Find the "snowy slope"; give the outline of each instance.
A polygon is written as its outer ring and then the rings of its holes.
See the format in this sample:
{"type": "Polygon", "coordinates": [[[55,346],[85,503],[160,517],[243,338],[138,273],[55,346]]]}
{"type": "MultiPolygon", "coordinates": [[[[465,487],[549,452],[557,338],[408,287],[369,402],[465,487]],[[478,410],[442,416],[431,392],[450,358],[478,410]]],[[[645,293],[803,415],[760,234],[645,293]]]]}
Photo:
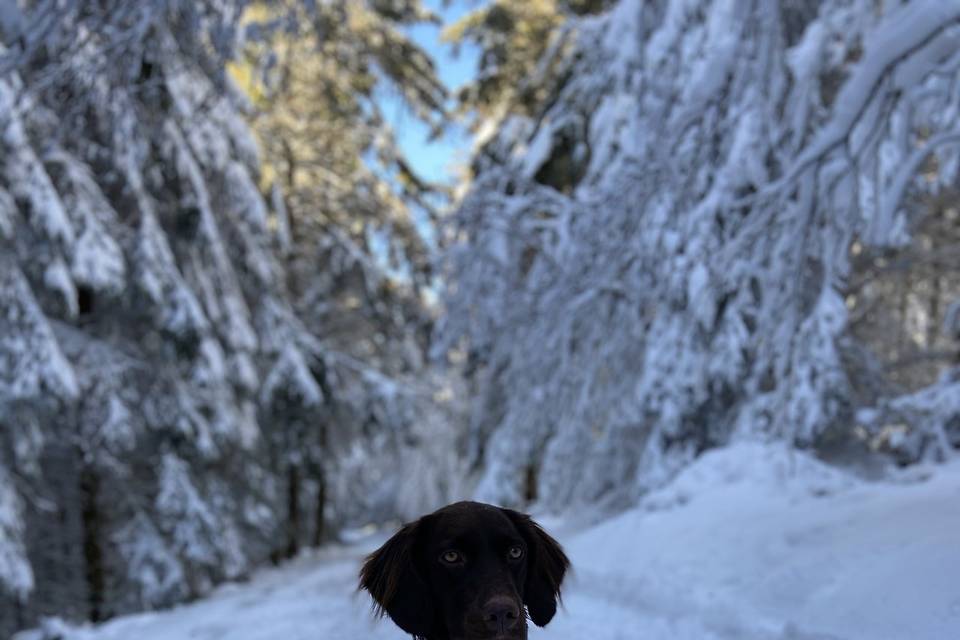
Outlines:
{"type": "Polygon", "coordinates": [[[745,445],[707,454],[639,510],[633,511],[566,541],[579,571],[562,629],[584,628],[590,619],[612,629],[604,638],[754,638],[900,640],[957,640],[960,636],[960,463],[936,469],[930,479],[864,485],[802,455],[779,448],[745,445]],[[580,594],[599,597],[640,614],[646,621],[638,630],[614,631],[580,594]],[[663,632],[645,630],[659,620],[663,632]]]}
{"type": "MultiPolygon", "coordinates": [[[[955,640],[960,637],[960,462],[925,470],[911,469],[911,476],[881,483],[863,483],[800,454],[764,445],[740,445],[706,454],[666,488],[650,497],[638,508],[597,526],[577,531],[573,525],[551,525],[572,557],[576,571],[566,590],[565,608],[547,629],[530,631],[532,640],[713,640],[955,640]]],[[[371,620],[366,599],[354,592],[358,562],[372,544],[328,550],[282,569],[264,572],[248,585],[223,587],[207,600],[169,612],[131,616],[77,634],[77,640],[194,640],[403,639],[390,623],[371,620]]]]}

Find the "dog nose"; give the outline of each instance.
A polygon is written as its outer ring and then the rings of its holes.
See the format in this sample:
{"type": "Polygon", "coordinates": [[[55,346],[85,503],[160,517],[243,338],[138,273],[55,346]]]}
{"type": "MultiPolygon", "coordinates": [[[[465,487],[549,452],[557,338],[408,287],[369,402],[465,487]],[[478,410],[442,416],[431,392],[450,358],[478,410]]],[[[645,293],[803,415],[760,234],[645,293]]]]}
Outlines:
{"type": "Polygon", "coordinates": [[[516,602],[511,598],[503,596],[497,596],[489,600],[483,608],[483,614],[485,623],[488,629],[499,633],[503,633],[511,629],[516,625],[519,618],[519,609],[516,602]]]}

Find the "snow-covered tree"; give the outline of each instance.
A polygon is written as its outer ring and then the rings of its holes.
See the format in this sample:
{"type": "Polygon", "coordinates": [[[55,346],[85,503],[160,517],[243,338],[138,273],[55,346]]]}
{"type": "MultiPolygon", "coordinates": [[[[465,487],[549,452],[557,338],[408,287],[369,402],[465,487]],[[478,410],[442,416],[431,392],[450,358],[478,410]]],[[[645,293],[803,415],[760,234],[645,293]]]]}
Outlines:
{"type": "Polygon", "coordinates": [[[445,30],[445,38],[459,48],[466,42],[478,47],[482,52],[475,75],[457,91],[461,111],[473,115],[472,127],[493,126],[508,112],[530,115],[552,88],[545,80],[550,76],[537,70],[548,48],[552,46],[551,35],[563,21],[566,2],[555,0],[532,0],[521,3],[504,0],[495,0],[482,4],[445,30]]]}
{"type": "MultiPolygon", "coordinates": [[[[326,334],[338,285],[306,292],[311,276],[339,275],[320,238],[292,231],[283,184],[264,198],[259,180],[263,159],[248,122],[253,107],[226,70],[252,26],[240,24],[244,1],[0,2],[0,636],[47,614],[98,620],[133,610],[172,604],[204,593],[219,580],[241,577],[258,564],[284,557],[305,544],[318,543],[338,524],[368,517],[340,506],[391,484],[357,476],[354,455],[408,456],[412,431],[446,411],[423,379],[425,337],[411,341],[406,318],[422,318],[416,330],[425,334],[429,321],[416,296],[395,296],[387,279],[360,287],[380,335],[367,336],[378,348],[368,352],[326,334]],[[297,256],[310,256],[318,272],[299,267],[297,256]]],[[[345,201],[325,237],[336,238],[351,217],[345,201]]],[[[405,508],[393,496],[381,503],[381,517],[392,517],[405,508]]],[[[344,265],[371,260],[366,246],[355,256],[336,253],[344,265]]],[[[317,3],[283,3],[283,10],[317,9],[317,3]]],[[[295,22],[310,16],[283,12],[276,15],[295,22]]]]}
{"type": "MultiPolygon", "coordinates": [[[[330,499],[334,505],[351,505],[351,513],[338,512],[340,517],[365,519],[390,515],[405,492],[393,479],[409,467],[397,462],[421,455],[434,456],[450,438],[455,416],[432,399],[453,383],[429,371],[424,356],[433,316],[426,299],[432,292],[433,246],[428,226],[444,193],[418,176],[404,157],[382,111],[384,94],[400,95],[413,113],[437,132],[445,120],[446,90],[436,77],[432,60],[409,38],[407,26],[438,21],[419,1],[362,3],[340,0],[316,4],[293,1],[255,3],[248,12],[247,62],[234,70],[253,105],[251,123],[263,150],[262,188],[271,192],[276,208],[286,214],[276,222],[290,240],[285,252],[290,266],[287,282],[303,324],[334,353],[321,364],[325,383],[312,392],[297,382],[311,365],[289,357],[279,374],[282,384],[267,383],[268,390],[304,389],[302,394],[277,393],[270,407],[288,427],[274,435],[286,439],[288,501],[303,504],[288,532],[294,539],[313,527],[306,519],[317,500],[330,499]],[[344,441],[343,430],[370,435],[352,444],[348,455],[331,460],[323,454],[332,441],[344,441]],[[346,474],[352,482],[334,488],[324,478],[346,474]],[[343,392],[330,394],[329,384],[343,392]]],[[[420,465],[418,500],[406,501],[402,511],[412,517],[440,501],[436,488],[447,471],[440,465],[420,465]]]]}
{"type": "MultiPolygon", "coordinates": [[[[960,133],[957,129],[960,3],[922,0],[903,2],[692,0],[619,0],[597,15],[571,16],[554,34],[528,85],[555,87],[531,108],[529,102],[497,112],[475,157],[473,186],[449,229],[447,315],[438,351],[465,360],[477,393],[471,424],[471,455],[480,472],[479,496],[511,504],[535,499],[552,510],[590,503],[608,507],[629,503],[705,449],[741,437],[771,437],[810,447],[835,430],[853,430],[857,406],[851,386],[849,317],[845,290],[851,277],[851,247],[898,247],[908,243],[924,208],[912,206],[918,197],[957,185],[960,133]]],[[[870,399],[879,407],[930,412],[909,427],[917,433],[933,433],[941,456],[950,448],[945,429],[957,433],[956,381],[948,375],[934,389],[899,400],[870,399]]]]}
{"type": "Polygon", "coordinates": [[[415,208],[433,215],[429,185],[417,176],[398,147],[395,136],[383,114],[380,98],[389,91],[400,95],[415,114],[438,133],[445,122],[446,91],[436,75],[432,59],[415,44],[404,30],[404,26],[438,20],[417,1],[397,3],[360,3],[343,0],[310,4],[298,0],[255,3],[247,12],[247,64],[236,67],[236,74],[253,101],[253,125],[264,152],[265,186],[276,185],[284,200],[294,236],[321,236],[331,247],[322,252],[329,265],[355,262],[358,256],[380,264],[380,270],[400,273],[422,285],[427,257],[414,220],[415,208]],[[385,245],[371,252],[371,236],[375,236],[385,245]],[[334,248],[342,255],[329,257],[334,248]]]}

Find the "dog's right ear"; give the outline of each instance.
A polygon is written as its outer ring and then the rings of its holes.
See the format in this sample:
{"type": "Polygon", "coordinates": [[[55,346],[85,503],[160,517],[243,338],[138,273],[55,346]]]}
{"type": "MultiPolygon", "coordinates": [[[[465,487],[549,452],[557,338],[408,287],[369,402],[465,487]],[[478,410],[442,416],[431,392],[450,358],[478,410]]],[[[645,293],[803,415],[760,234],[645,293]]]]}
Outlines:
{"type": "Polygon", "coordinates": [[[373,598],[378,615],[388,615],[404,631],[416,637],[424,637],[430,634],[433,618],[433,610],[427,586],[417,567],[415,548],[422,520],[406,525],[376,551],[367,557],[360,572],[360,588],[368,591],[373,598]]]}
{"type": "Polygon", "coordinates": [[[560,589],[565,575],[570,566],[570,562],[559,543],[548,534],[528,515],[508,509],[502,509],[524,538],[528,546],[528,572],[523,597],[531,621],[542,627],[548,624],[556,613],[557,603],[561,598],[560,589]]]}

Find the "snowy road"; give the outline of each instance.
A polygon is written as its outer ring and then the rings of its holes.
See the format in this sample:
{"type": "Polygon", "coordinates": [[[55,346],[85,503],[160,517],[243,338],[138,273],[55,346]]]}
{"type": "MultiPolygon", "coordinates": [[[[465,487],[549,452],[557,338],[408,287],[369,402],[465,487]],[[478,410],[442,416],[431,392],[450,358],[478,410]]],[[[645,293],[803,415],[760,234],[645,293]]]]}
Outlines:
{"type": "MultiPolygon", "coordinates": [[[[354,593],[357,569],[363,552],[355,549],[338,549],[302,559],[283,569],[262,572],[251,584],[229,586],[218,590],[210,599],[172,611],[131,616],[108,623],[91,633],[78,633],[80,640],[294,640],[410,640],[388,622],[372,620],[366,595],[354,593]]],[[[647,611],[609,597],[605,592],[573,587],[566,599],[566,610],[545,630],[531,629],[530,640],[589,638],[597,640],[615,640],[635,638],[714,638],[696,622],[652,619],[647,611]]]]}
{"type": "MultiPolygon", "coordinates": [[[[811,459],[756,444],[707,455],[638,509],[578,533],[569,527],[553,527],[569,552],[577,572],[566,588],[565,608],[546,630],[532,629],[531,640],[957,640],[960,629],[960,462],[895,483],[865,484],[826,468],[811,459]]],[[[398,640],[407,638],[386,621],[371,620],[366,596],[354,592],[359,562],[366,548],[330,549],[281,569],[262,572],[249,584],[224,587],[204,601],[168,612],[130,616],[78,634],[78,640],[398,640]]]]}

